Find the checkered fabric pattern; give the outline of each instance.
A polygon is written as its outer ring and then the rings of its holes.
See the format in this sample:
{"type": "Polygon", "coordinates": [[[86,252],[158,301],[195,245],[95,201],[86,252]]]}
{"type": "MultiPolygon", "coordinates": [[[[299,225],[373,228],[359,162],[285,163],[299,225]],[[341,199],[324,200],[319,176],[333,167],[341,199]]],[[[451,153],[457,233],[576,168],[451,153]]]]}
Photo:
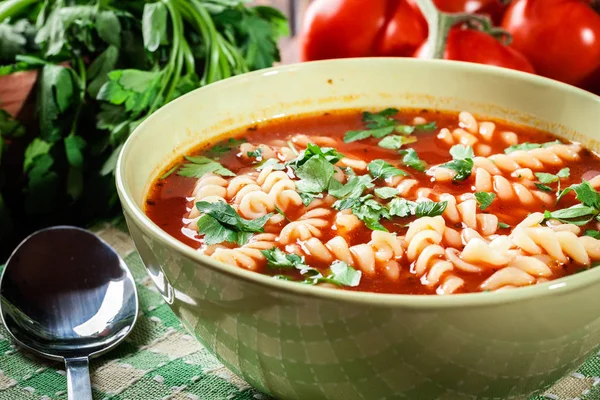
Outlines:
{"type": "MultiPolygon", "coordinates": [[[[270,399],[228,370],[205,348],[186,332],[145,273],[143,265],[128,235],[120,229],[110,226],[104,226],[96,232],[113,246],[124,258],[137,282],[141,314],[132,333],[118,348],[98,359],[92,361],[91,368],[94,399],[126,400],[153,400],[158,399],[181,400],[241,400],[270,399]]],[[[40,359],[20,349],[13,344],[4,328],[0,326],[0,400],[32,400],[67,399],[64,366],[60,363],[40,359]]],[[[529,400],[600,400],[600,352],[590,358],[577,372],[560,380],[543,395],[534,397],[529,400]]]]}

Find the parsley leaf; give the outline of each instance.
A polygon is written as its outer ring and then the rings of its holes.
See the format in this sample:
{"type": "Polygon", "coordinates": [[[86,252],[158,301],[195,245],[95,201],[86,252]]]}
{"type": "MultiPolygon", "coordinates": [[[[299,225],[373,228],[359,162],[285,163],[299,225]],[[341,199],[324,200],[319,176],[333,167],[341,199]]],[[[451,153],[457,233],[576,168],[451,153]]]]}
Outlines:
{"type": "Polygon", "coordinates": [[[382,139],[378,144],[380,147],[388,149],[396,150],[400,149],[403,145],[413,143],[417,141],[417,138],[414,136],[407,136],[391,135],[382,139]]]}
{"type": "Polygon", "coordinates": [[[330,267],[331,271],[331,275],[327,277],[341,285],[352,287],[355,287],[359,285],[362,276],[362,272],[355,269],[350,266],[346,263],[339,260],[335,260],[330,267]]]}
{"type": "Polygon", "coordinates": [[[455,181],[461,181],[466,179],[470,177],[474,164],[472,159],[460,159],[458,160],[453,160],[447,163],[441,165],[441,167],[447,168],[455,171],[456,173],[453,179],[455,181]]]}
{"type": "Polygon", "coordinates": [[[535,173],[535,175],[542,184],[554,183],[555,182],[559,181],[560,178],[566,178],[570,176],[570,169],[568,168],[562,168],[556,175],[548,173],[535,173]]]}
{"type": "Polygon", "coordinates": [[[498,222],[498,228],[503,229],[511,228],[509,227],[511,226],[507,224],[502,222],[498,222]]]}
{"type": "Polygon", "coordinates": [[[453,179],[455,181],[461,181],[470,178],[474,164],[473,160],[474,154],[472,148],[469,146],[459,145],[455,145],[450,149],[450,153],[453,157],[453,160],[447,163],[441,165],[441,167],[447,168],[455,171],[456,173],[453,179]]]}
{"type": "Polygon", "coordinates": [[[373,199],[373,195],[368,194],[359,198],[349,198],[342,200],[338,200],[331,206],[337,210],[351,209],[352,213],[358,218],[363,221],[368,228],[372,230],[380,230],[387,231],[387,229],[380,224],[379,220],[382,218],[390,219],[389,211],[380,203],[373,199]]]}
{"type": "Polygon", "coordinates": [[[546,185],[538,183],[535,183],[535,186],[540,190],[546,192],[552,192],[553,190],[552,188],[546,185]]]}
{"type": "Polygon", "coordinates": [[[378,159],[371,162],[367,165],[369,172],[374,179],[385,179],[396,176],[408,176],[407,173],[382,160],[378,159]]]}
{"type": "Polygon", "coordinates": [[[480,208],[482,211],[489,207],[492,203],[495,198],[496,198],[496,194],[495,193],[483,192],[475,192],[474,195],[480,208]]]}
{"type": "Polygon", "coordinates": [[[303,269],[308,268],[303,259],[303,258],[298,255],[294,254],[289,254],[284,252],[275,246],[274,248],[267,250],[261,250],[261,252],[265,257],[267,261],[267,267],[274,269],[292,269],[290,268],[303,269]]]}
{"type": "Polygon", "coordinates": [[[600,232],[596,230],[591,230],[589,229],[584,232],[584,236],[589,236],[596,239],[600,239],[600,232]]]}
{"type": "Polygon", "coordinates": [[[296,176],[302,180],[296,183],[298,191],[305,192],[320,193],[324,191],[329,187],[329,183],[335,172],[333,165],[327,161],[324,157],[314,157],[310,159],[295,171],[296,176]]]}
{"type": "Polygon", "coordinates": [[[381,138],[388,135],[394,131],[394,126],[388,126],[380,128],[367,130],[355,130],[347,131],[344,137],[344,142],[349,143],[360,140],[366,139],[372,137],[377,138],[381,138]]]}
{"type": "Polygon", "coordinates": [[[416,214],[415,213],[416,208],[418,203],[407,200],[403,198],[395,198],[388,204],[390,216],[406,217],[416,214]]]}
{"type": "Polygon", "coordinates": [[[450,149],[450,153],[454,160],[458,160],[465,159],[474,158],[474,154],[473,150],[470,146],[466,146],[459,144],[454,146],[450,149]]]}
{"type": "Polygon", "coordinates": [[[582,204],[579,204],[565,209],[557,210],[552,212],[548,211],[545,211],[544,216],[547,219],[554,219],[564,223],[574,224],[580,226],[584,225],[588,223],[598,214],[598,210],[592,207],[589,207],[582,204]]]}
{"type": "Polygon", "coordinates": [[[275,170],[283,170],[285,169],[285,165],[275,158],[270,158],[265,160],[258,164],[257,163],[256,169],[257,171],[261,171],[266,168],[271,167],[275,170]]]}
{"type": "Polygon", "coordinates": [[[246,142],[245,138],[240,139],[230,138],[230,139],[219,142],[210,148],[204,155],[210,158],[217,158],[222,155],[231,151],[236,148],[241,144],[246,142]]]}
{"type": "Polygon", "coordinates": [[[287,163],[290,166],[295,169],[299,168],[314,157],[320,157],[324,159],[331,164],[335,164],[345,156],[333,148],[328,148],[324,147],[322,148],[317,145],[311,143],[307,143],[307,148],[300,153],[297,158],[287,163]]]}
{"type": "Polygon", "coordinates": [[[360,176],[351,176],[346,184],[342,186],[340,183],[335,180],[331,181],[328,193],[332,195],[337,198],[356,198],[360,197],[365,189],[373,187],[372,179],[367,175],[362,175],[360,176]],[[337,182],[340,185],[336,185],[337,182]]]}
{"type": "Polygon", "coordinates": [[[582,183],[572,185],[561,192],[557,200],[557,202],[566,194],[572,191],[575,191],[577,199],[584,205],[595,208],[600,210],[600,195],[587,181],[583,180],[582,183]]]}
{"type": "Polygon", "coordinates": [[[447,206],[447,201],[438,202],[428,201],[424,201],[418,203],[415,210],[415,215],[418,217],[432,217],[442,215],[445,210],[447,206]]]}
{"type": "Polygon", "coordinates": [[[384,127],[392,126],[393,127],[397,124],[396,120],[391,117],[395,116],[399,110],[394,108],[387,108],[377,113],[363,112],[362,119],[367,125],[368,129],[378,129],[384,127]]]}
{"type": "Polygon", "coordinates": [[[535,143],[529,143],[527,142],[516,145],[511,146],[505,149],[505,154],[509,154],[515,151],[517,151],[521,150],[526,151],[535,149],[539,148],[543,148],[551,146],[558,144],[562,144],[563,143],[558,140],[556,140],[556,141],[544,143],[543,144],[535,143]]]}
{"type": "Polygon", "coordinates": [[[358,218],[363,221],[368,228],[374,230],[388,231],[379,221],[383,218],[389,219],[389,212],[383,205],[373,199],[372,196],[368,195],[363,197],[371,197],[362,201],[358,206],[352,207],[352,213],[358,218]]]}
{"type": "Polygon", "coordinates": [[[395,129],[396,131],[397,132],[404,135],[409,135],[415,132],[415,127],[410,125],[397,125],[395,129]]]}
{"type": "Polygon", "coordinates": [[[183,165],[178,172],[178,175],[191,178],[200,178],[206,174],[213,173],[224,176],[236,176],[233,172],[224,167],[218,162],[203,156],[184,156],[185,159],[190,162],[183,165]]]}
{"type": "Polygon", "coordinates": [[[399,151],[399,154],[404,156],[402,160],[403,164],[416,170],[422,172],[426,169],[427,165],[423,160],[421,160],[415,150],[411,148],[399,151]]]}
{"type": "Polygon", "coordinates": [[[247,152],[247,156],[253,158],[255,158],[260,161],[262,158],[262,149],[259,147],[258,147],[253,151],[247,152]]]}
{"type": "Polygon", "coordinates": [[[208,245],[223,243],[224,242],[235,243],[239,245],[244,245],[249,239],[253,232],[264,232],[263,227],[272,214],[272,212],[262,217],[251,220],[247,220],[243,218],[228,204],[222,201],[212,203],[201,201],[196,203],[196,207],[203,215],[199,218],[198,223],[199,233],[204,234],[204,242],[208,245]]]}
{"type": "Polygon", "coordinates": [[[397,189],[389,187],[381,187],[375,189],[374,192],[376,196],[382,199],[391,199],[397,196],[399,193],[397,189]]]}
{"type": "Polygon", "coordinates": [[[432,121],[424,124],[419,124],[415,125],[415,127],[417,130],[424,131],[433,131],[437,129],[437,125],[436,121],[432,121]]]}
{"type": "Polygon", "coordinates": [[[181,165],[178,163],[167,171],[158,179],[163,180],[165,179],[176,171],[181,165]]]}

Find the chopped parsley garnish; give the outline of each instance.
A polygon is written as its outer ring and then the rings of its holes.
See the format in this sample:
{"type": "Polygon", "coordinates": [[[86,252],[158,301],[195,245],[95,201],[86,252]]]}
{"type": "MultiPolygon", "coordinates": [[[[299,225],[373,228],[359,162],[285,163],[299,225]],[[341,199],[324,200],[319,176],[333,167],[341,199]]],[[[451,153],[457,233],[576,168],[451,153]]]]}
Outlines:
{"type": "Polygon", "coordinates": [[[208,157],[213,158],[218,157],[233,150],[233,149],[238,147],[240,144],[248,142],[244,138],[240,139],[231,138],[220,142],[216,144],[212,147],[205,153],[208,157]]]}
{"type": "Polygon", "coordinates": [[[391,216],[406,217],[410,216],[423,217],[432,217],[442,215],[447,206],[447,201],[437,202],[429,201],[415,202],[400,198],[394,198],[389,204],[389,212],[391,216]]]}
{"type": "Polygon", "coordinates": [[[275,158],[270,158],[265,160],[258,164],[257,163],[256,169],[257,171],[261,171],[266,168],[271,167],[275,170],[283,170],[285,169],[285,165],[275,158]]]}
{"type": "Polygon", "coordinates": [[[592,207],[589,207],[582,204],[579,204],[566,209],[557,210],[552,212],[548,211],[545,211],[544,216],[547,219],[554,219],[564,223],[574,224],[579,226],[584,225],[588,223],[598,214],[598,210],[592,207]]]}
{"type": "Polygon", "coordinates": [[[296,188],[306,206],[316,198],[321,198],[324,191],[328,189],[330,183],[333,179],[333,176],[335,171],[333,165],[322,157],[313,157],[295,171],[296,176],[302,180],[296,182],[296,188]]]}
{"type": "Polygon", "coordinates": [[[295,175],[301,180],[296,183],[296,188],[305,205],[310,204],[314,198],[323,198],[323,192],[329,189],[331,185],[336,188],[341,185],[333,177],[335,173],[335,169],[333,165],[341,159],[343,155],[334,149],[328,148],[323,148],[309,143],[306,150],[299,154],[298,158],[287,164],[295,169],[295,175]]]}
{"type": "Polygon", "coordinates": [[[286,214],[285,214],[283,210],[282,210],[277,206],[275,206],[275,211],[282,216],[289,222],[291,222],[290,218],[288,218],[286,214]]]}
{"type": "Polygon", "coordinates": [[[507,224],[502,222],[498,222],[498,228],[503,229],[511,228],[509,227],[511,226],[507,224]]]}
{"type": "Polygon", "coordinates": [[[540,190],[546,192],[552,192],[553,190],[552,188],[546,185],[539,183],[535,183],[535,186],[540,190]]]}
{"type": "Polygon", "coordinates": [[[538,179],[540,183],[545,184],[553,183],[557,182],[562,178],[568,178],[570,175],[570,169],[568,168],[562,168],[556,175],[548,173],[545,173],[541,172],[535,173],[535,175],[538,179]]]}
{"type": "Polygon", "coordinates": [[[185,158],[189,163],[184,164],[178,172],[178,175],[191,178],[200,178],[206,174],[212,173],[224,176],[236,176],[233,172],[224,167],[218,162],[207,157],[203,156],[185,156],[185,158]]]}
{"type": "Polygon", "coordinates": [[[321,157],[333,165],[345,156],[333,148],[328,148],[324,147],[322,148],[317,145],[308,142],[306,149],[299,153],[297,158],[287,163],[287,165],[291,166],[292,168],[297,169],[314,157],[321,157]]]}
{"type": "Polygon", "coordinates": [[[490,206],[496,197],[496,193],[484,192],[475,192],[474,195],[479,206],[479,208],[483,211],[490,206]]]}
{"type": "Polygon", "coordinates": [[[387,149],[396,150],[400,149],[403,145],[413,143],[417,141],[417,138],[414,136],[409,136],[392,135],[388,136],[379,141],[378,146],[382,147],[387,149]]]}
{"type": "Polygon", "coordinates": [[[438,202],[428,201],[418,202],[415,212],[415,216],[420,217],[432,217],[442,215],[445,210],[447,206],[447,201],[438,202]]]}
{"type": "Polygon", "coordinates": [[[360,140],[366,139],[372,137],[377,138],[381,138],[392,133],[394,130],[394,126],[382,127],[384,128],[361,130],[352,130],[345,133],[344,140],[345,143],[349,143],[360,140]]]}
{"type": "Polygon", "coordinates": [[[163,180],[165,179],[176,171],[181,165],[181,164],[177,163],[179,164],[177,164],[171,168],[166,172],[158,179],[163,180]]]}
{"type": "Polygon", "coordinates": [[[418,171],[422,172],[426,169],[427,165],[423,160],[421,160],[415,150],[411,148],[399,151],[399,154],[404,156],[402,160],[403,164],[418,171]]]}
{"type": "MultiPolygon", "coordinates": [[[[299,283],[314,285],[320,283],[331,283],[340,286],[345,286],[354,287],[359,285],[362,275],[361,271],[356,270],[344,262],[338,260],[333,262],[330,267],[330,274],[324,276],[316,269],[306,265],[304,258],[295,254],[288,254],[277,248],[266,250],[261,250],[267,261],[267,266],[272,269],[282,269],[286,270],[293,269],[298,270],[304,279],[299,283]]],[[[285,275],[276,275],[274,278],[293,281],[294,279],[285,275]]]]}
{"type": "Polygon", "coordinates": [[[257,159],[259,162],[262,158],[262,149],[259,147],[258,147],[253,151],[247,152],[247,155],[248,157],[257,159]]]}
{"type": "Polygon", "coordinates": [[[384,218],[389,219],[390,215],[386,207],[375,200],[373,195],[369,194],[358,198],[354,197],[336,201],[332,207],[337,210],[351,209],[352,213],[358,218],[363,221],[368,228],[372,230],[379,230],[386,231],[388,230],[379,223],[380,219],[384,218]]]}
{"type": "Polygon", "coordinates": [[[374,194],[378,197],[382,199],[391,199],[397,196],[399,193],[397,189],[389,187],[382,187],[374,189],[374,194]]]}
{"type": "Polygon", "coordinates": [[[557,202],[559,202],[565,194],[574,191],[577,199],[582,203],[568,208],[554,211],[546,211],[543,216],[547,219],[555,219],[565,223],[575,224],[579,226],[584,225],[595,219],[600,221],[600,195],[585,179],[582,183],[572,185],[559,193],[557,202]]]}
{"type": "Polygon", "coordinates": [[[473,160],[474,154],[472,149],[470,146],[458,145],[453,145],[450,152],[454,160],[441,165],[441,167],[447,168],[455,171],[457,173],[453,178],[454,181],[462,181],[470,177],[471,175],[474,164],[473,160]]]}
{"type": "Polygon", "coordinates": [[[346,198],[356,198],[361,197],[365,189],[369,189],[374,187],[372,180],[368,175],[364,175],[358,176],[355,175],[350,177],[345,185],[343,185],[337,181],[332,181],[329,187],[329,194],[339,199],[346,198]]]}
{"type": "Polygon", "coordinates": [[[517,151],[521,150],[525,151],[552,146],[557,144],[561,144],[563,143],[558,140],[556,140],[556,141],[544,143],[540,144],[541,143],[529,143],[527,142],[511,146],[505,149],[505,154],[509,154],[515,151],[517,151]]]}
{"type": "Polygon", "coordinates": [[[262,232],[264,231],[263,227],[272,214],[270,213],[262,217],[251,220],[247,220],[243,218],[229,205],[222,201],[212,203],[201,201],[196,203],[196,207],[203,215],[199,219],[197,223],[199,233],[204,235],[204,243],[208,245],[218,244],[224,242],[235,243],[241,246],[247,242],[253,233],[262,232]]]}
{"type": "Polygon", "coordinates": [[[331,275],[326,278],[333,283],[337,282],[342,285],[351,287],[355,287],[359,285],[362,274],[361,272],[353,268],[343,261],[337,260],[330,267],[331,271],[331,275]]]}
{"type": "Polygon", "coordinates": [[[419,124],[415,125],[415,129],[417,130],[424,131],[433,131],[437,129],[437,125],[436,121],[432,121],[424,124],[419,124]]]}
{"type": "MultiPolygon", "coordinates": [[[[383,138],[395,132],[405,136],[413,134],[416,130],[427,131],[435,130],[438,127],[435,121],[424,124],[412,125],[401,124],[399,121],[393,118],[399,111],[393,108],[389,108],[377,113],[363,112],[363,121],[366,125],[366,129],[360,130],[352,130],[345,133],[344,142],[348,143],[369,138],[383,138]]],[[[401,144],[411,143],[417,140],[414,137],[411,141],[404,143],[398,139],[394,139],[394,141],[386,141],[380,146],[386,148],[399,149],[401,144]],[[387,146],[398,146],[396,147],[385,147],[387,146]]]]}
{"type": "Polygon", "coordinates": [[[378,159],[373,161],[369,163],[367,167],[371,176],[375,179],[385,179],[390,178],[396,176],[409,176],[406,172],[397,168],[390,164],[382,160],[378,159]]]}
{"type": "Polygon", "coordinates": [[[410,216],[415,214],[417,203],[407,200],[403,198],[395,198],[388,204],[389,212],[391,216],[405,217],[410,216]]]}
{"type": "Polygon", "coordinates": [[[274,247],[274,248],[267,250],[261,250],[261,252],[265,257],[267,261],[267,267],[274,269],[302,269],[309,268],[305,263],[303,258],[298,255],[294,254],[289,254],[284,252],[278,248],[274,247]]]}

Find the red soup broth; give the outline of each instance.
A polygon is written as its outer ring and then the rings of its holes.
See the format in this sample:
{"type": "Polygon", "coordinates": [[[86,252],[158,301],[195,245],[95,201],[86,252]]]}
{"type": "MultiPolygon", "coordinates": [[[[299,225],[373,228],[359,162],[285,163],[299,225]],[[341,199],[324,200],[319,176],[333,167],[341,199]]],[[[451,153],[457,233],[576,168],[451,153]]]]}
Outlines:
{"type": "MultiPolygon", "coordinates": [[[[227,138],[241,139],[255,145],[267,144],[278,139],[287,140],[295,135],[325,136],[339,140],[336,149],[346,156],[368,162],[378,159],[401,161],[402,157],[396,150],[386,149],[378,146],[379,139],[372,138],[344,144],[343,138],[347,131],[365,129],[361,110],[350,110],[342,112],[328,112],[323,114],[287,117],[258,124],[230,133],[216,141],[202,143],[188,155],[205,155],[214,146],[227,145],[227,138]]],[[[178,166],[187,162],[182,156],[173,162],[164,172],[175,170],[165,178],[158,178],[152,185],[145,202],[145,212],[153,222],[170,235],[194,249],[203,249],[202,236],[185,228],[183,219],[194,205],[190,198],[198,179],[180,176],[176,173],[178,166]]],[[[435,121],[436,127],[431,131],[414,133],[418,140],[401,148],[413,148],[422,159],[430,166],[450,161],[449,147],[436,138],[442,128],[454,129],[458,127],[457,114],[424,109],[420,110],[402,110],[394,117],[402,123],[412,125],[415,117],[420,117],[428,122],[435,121]]],[[[401,266],[399,279],[392,281],[380,272],[371,277],[363,275],[357,287],[343,287],[347,290],[403,294],[436,294],[435,288],[424,285],[414,272],[405,256],[400,262],[401,266]]],[[[494,201],[484,212],[497,215],[500,221],[514,227],[530,213],[555,209],[543,204],[525,207],[517,201],[494,201]]],[[[447,193],[455,196],[474,191],[472,178],[459,182],[441,183],[433,181],[431,176],[397,164],[401,168],[410,172],[412,178],[417,180],[419,187],[429,188],[435,193],[447,193]]],[[[570,176],[560,181],[563,188],[575,183],[579,183],[593,171],[600,169],[597,156],[587,149],[582,149],[580,162],[566,164],[570,169],[570,176]]],[[[551,133],[494,120],[497,131],[510,131],[517,134],[519,143],[544,143],[558,140],[551,133]]],[[[465,282],[457,293],[478,292],[482,282],[495,272],[495,267],[479,273],[453,272],[465,282]]],[[[234,146],[231,151],[219,155],[218,160],[224,167],[235,173],[250,165],[238,157],[238,149],[234,146]]],[[[381,222],[389,231],[401,236],[406,234],[407,226],[416,217],[394,218],[381,222]]],[[[370,242],[372,230],[363,225],[344,237],[351,245],[370,242]]],[[[569,262],[553,270],[552,280],[581,270],[581,266],[569,262]]],[[[285,275],[295,279],[301,279],[300,273],[269,269],[265,263],[256,272],[271,275],[285,275]]],[[[325,273],[330,265],[311,258],[306,254],[306,264],[325,273]]],[[[493,154],[503,153],[507,145],[495,140],[489,143],[493,154]]],[[[577,203],[574,196],[567,196],[558,208],[565,208],[577,203]]],[[[336,235],[335,231],[327,230],[321,239],[324,243],[336,235]]],[[[290,219],[298,217],[303,211],[285,212],[290,219]]],[[[499,228],[498,234],[509,235],[511,228],[499,228]]],[[[556,174],[561,168],[545,168],[544,172],[556,174]]],[[[460,230],[461,224],[453,227],[460,230]]]]}

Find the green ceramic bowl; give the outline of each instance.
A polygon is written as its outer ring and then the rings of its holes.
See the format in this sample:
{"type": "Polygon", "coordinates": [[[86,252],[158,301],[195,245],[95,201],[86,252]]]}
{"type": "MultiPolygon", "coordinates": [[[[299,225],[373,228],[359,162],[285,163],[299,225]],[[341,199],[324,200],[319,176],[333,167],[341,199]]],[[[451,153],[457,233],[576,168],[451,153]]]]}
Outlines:
{"type": "Polygon", "coordinates": [[[256,122],[288,115],[353,108],[405,107],[471,111],[477,115],[504,119],[551,131],[562,137],[579,141],[596,150],[600,148],[600,97],[561,83],[528,74],[472,64],[395,58],[391,59],[352,59],[290,65],[248,74],[201,88],[167,105],[139,126],[124,146],[117,167],[118,190],[132,237],[153,281],[188,330],[234,372],[259,389],[280,399],[521,399],[541,391],[576,368],[600,345],[600,268],[544,284],[505,292],[439,296],[389,295],[331,290],[286,282],[213,261],[167,235],[142,213],[142,205],[150,183],[173,158],[201,142],[256,122]]]}

